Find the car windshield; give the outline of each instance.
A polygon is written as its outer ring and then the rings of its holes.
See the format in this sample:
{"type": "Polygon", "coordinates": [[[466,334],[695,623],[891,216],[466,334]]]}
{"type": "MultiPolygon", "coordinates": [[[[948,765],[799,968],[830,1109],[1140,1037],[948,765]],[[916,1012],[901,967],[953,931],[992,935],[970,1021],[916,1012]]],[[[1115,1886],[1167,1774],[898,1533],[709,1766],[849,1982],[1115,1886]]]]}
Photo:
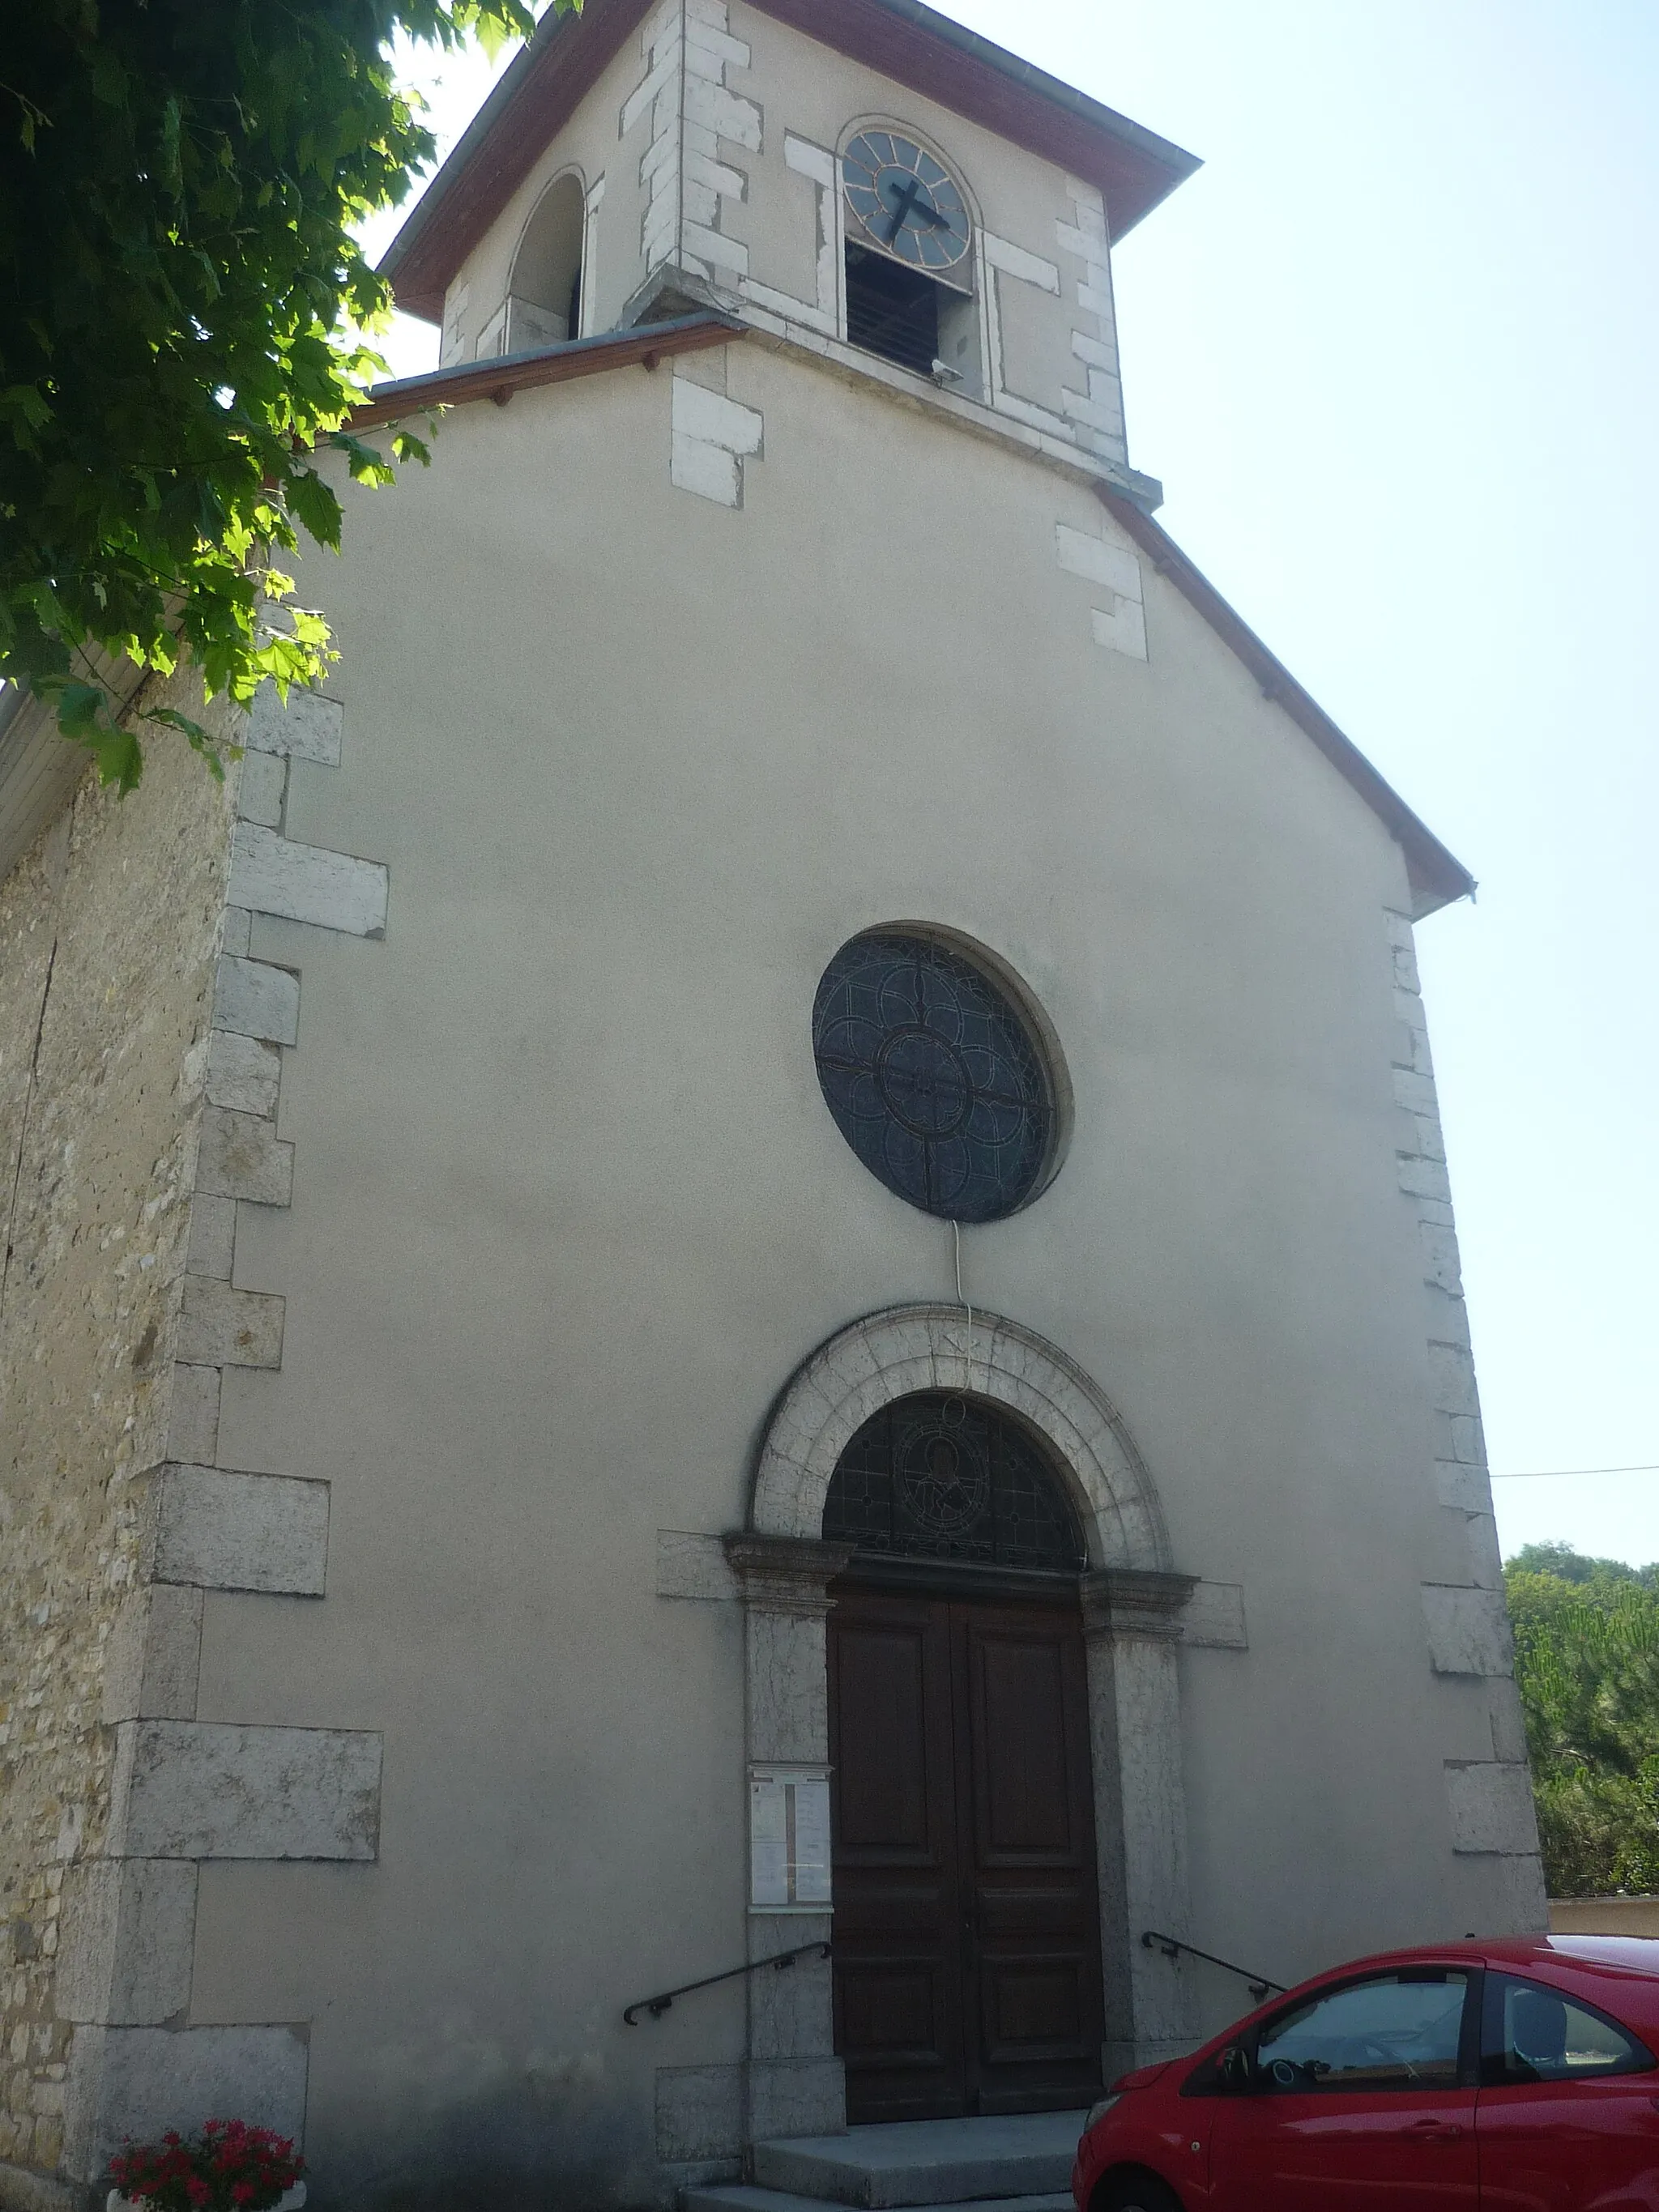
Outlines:
{"type": "Polygon", "coordinates": [[[1257,2041],[1255,2073],[1263,2087],[1281,2090],[1394,2089],[1420,2086],[1453,2087],[1456,2082],[1466,1974],[1451,1972],[1378,1977],[1319,1996],[1264,2024],[1257,2041]]]}

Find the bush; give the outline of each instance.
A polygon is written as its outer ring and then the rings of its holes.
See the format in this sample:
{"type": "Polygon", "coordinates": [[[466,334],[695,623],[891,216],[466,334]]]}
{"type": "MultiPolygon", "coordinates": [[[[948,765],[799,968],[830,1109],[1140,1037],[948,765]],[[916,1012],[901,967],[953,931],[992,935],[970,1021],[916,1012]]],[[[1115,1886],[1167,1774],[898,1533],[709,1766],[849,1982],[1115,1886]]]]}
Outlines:
{"type": "Polygon", "coordinates": [[[1566,1898],[1659,1891],[1659,1570],[1581,1556],[1565,1546],[1532,1546],[1508,1563],[1504,1574],[1547,1883],[1551,1895],[1566,1898]]]}
{"type": "Polygon", "coordinates": [[[299,2179],[304,2164],[290,2139],[237,2120],[210,2121],[198,2136],[186,2138],[169,2130],[159,2144],[128,2144],[111,2162],[111,2178],[125,2197],[145,2200],[157,2212],[268,2212],[299,2179]]]}

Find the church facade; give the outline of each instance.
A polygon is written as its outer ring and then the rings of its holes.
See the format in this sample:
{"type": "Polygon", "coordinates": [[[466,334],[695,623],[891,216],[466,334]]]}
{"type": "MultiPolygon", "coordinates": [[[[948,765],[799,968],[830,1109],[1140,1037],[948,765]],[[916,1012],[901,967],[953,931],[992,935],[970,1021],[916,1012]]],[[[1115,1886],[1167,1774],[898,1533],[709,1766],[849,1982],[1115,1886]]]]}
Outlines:
{"type": "Polygon", "coordinates": [[[531,42],[412,216],[388,261],[401,302],[441,328],[439,370],[376,394],[363,434],[443,413],[428,469],[347,499],[346,551],[301,571],[340,647],[326,685],[221,721],[245,750],[222,788],[156,740],[139,793],[108,801],[27,708],[0,736],[0,1124],[7,1202],[0,1845],[0,2202],[76,2202],[122,2138],[233,2112],[303,2136],[314,2203],[648,2203],[744,2172],[753,2144],[877,2121],[1077,2108],[1126,2066],[1185,2050],[1251,2001],[1205,1951],[1280,1982],[1381,1944],[1542,1926],[1546,1912],[1413,930],[1472,882],[1168,538],[1125,441],[1109,252],[1194,164],[1170,145],[908,0],[592,0],[531,42]]]}

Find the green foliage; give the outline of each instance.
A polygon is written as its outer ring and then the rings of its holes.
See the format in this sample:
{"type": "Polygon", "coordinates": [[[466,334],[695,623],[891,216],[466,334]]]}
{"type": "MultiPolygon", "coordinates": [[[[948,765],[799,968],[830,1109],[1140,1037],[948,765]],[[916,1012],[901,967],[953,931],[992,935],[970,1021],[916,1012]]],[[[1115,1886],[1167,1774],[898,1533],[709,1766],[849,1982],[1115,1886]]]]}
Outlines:
{"type": "MultiPolygon", "coordinates": [[[[403,198],[434,144],[393,77],[388,47],[398,32],[449,46],[475,34],[491,45],[532,29],[536,0],[24,0],[0,9],[0,674],[54,704],[64,732],[94,749],[103,778],[129,790],[143,769],[138,738],[118,725],[89,658],[94,648],[164,672],[187,652],[211,693],[245,702],[264,677],[285,686],[318,676],[331,649],[321,618],[292,605],[293,583],[272,561],[297,548],[297,526],[324,546],[338,546],[342,509],[315,463],[319,447],[338,446],[354,477],[389,482],[392,463],[342,428],[380,359],[354,334],[383,328],[390,297],[351,234],[364,217],[403,198]]],[[[211,757],[211,740],[193,721],[166,718],[211,757]]],[[[425,459],[419,440],[394,440],[394,459],[425,459]]]]}
{"type": "Polygon", "coordinates": [[[1559,1896],[1659,1892],[1659,1567],[1633,1568],[1552,1545],[1528,1547],[1506,1565],[1505,1582],[1550,1893],[1559,1896]]]}

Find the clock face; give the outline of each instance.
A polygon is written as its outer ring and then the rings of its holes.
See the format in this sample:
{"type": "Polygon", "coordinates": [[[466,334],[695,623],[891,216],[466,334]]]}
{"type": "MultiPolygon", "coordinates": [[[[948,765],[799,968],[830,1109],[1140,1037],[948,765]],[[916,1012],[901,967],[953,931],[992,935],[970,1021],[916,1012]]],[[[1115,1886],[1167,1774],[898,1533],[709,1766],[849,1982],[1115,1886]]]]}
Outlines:
{"type": "Polygon", "coordinates": [[[971,222],[963,196],[941,163],[918,144],[896,132],[873,129],[857,135],[842,156],[843,186],[848,207],[862,231],[882,250],[923,272],[945,274],[965,259],[971,246],[971,222]]]}

